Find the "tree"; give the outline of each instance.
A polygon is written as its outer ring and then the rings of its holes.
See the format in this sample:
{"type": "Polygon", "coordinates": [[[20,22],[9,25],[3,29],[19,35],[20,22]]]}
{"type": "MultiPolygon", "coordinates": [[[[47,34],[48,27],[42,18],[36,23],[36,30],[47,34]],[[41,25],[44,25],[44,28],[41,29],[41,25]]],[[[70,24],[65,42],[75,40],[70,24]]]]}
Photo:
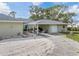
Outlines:
{"type": "Polygon", "coordinates": [[[43,10],[45,10],[40,7],[36,6],[30,6],[30,12],[32,16],[29,18],[36,20],[44,18],[43,17],[43,10]]]}
{"type": "Polygon", "coordinates": [[[72,17],[76,15],[75,13],[71,13],[65,12],[68,8],[68,6],[62,5],[56,5],[45,9],[37,6],[31,6],[30,13],[31,13],[31,17],[29,17],[35,20],[44,19],[48,19],[60,21],[68,23],[70,19],[71,21],[72,17]]]}
{"type": "Polygon", "coordinates": [[[15,16],[16,12],[14,11],[12,11],[8,14],[12,17],[15,18],[15,16]]]}

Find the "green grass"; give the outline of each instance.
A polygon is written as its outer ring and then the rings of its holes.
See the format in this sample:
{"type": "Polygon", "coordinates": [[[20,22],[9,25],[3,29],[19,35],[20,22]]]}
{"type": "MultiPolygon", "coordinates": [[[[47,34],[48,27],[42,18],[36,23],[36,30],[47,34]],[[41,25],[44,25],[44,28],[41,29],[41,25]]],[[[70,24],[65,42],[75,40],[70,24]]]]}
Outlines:
{"type": "Polygon", "coordinates": [[[75,34],[71,35],[66,35],[67,37],[74,40],[79,42],[79,34],[75,34]]]}

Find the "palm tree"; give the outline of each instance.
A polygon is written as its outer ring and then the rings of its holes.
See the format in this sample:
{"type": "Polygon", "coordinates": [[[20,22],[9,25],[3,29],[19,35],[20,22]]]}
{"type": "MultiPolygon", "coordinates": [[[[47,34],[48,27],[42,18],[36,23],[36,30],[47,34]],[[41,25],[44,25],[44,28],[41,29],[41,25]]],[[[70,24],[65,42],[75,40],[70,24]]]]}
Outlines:
{"type": "Polygon", "coordinates": [[[15,16],[16,12],[14,11],[12,11],[8,14],[12,17],[15,18],[15,16]]]}

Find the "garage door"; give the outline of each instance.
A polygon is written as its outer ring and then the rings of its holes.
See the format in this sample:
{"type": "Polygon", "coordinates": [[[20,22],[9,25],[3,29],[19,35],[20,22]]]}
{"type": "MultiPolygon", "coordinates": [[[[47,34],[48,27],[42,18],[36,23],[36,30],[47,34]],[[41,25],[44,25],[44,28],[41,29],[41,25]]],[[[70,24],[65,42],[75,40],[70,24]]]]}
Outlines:
{"type": "Polygon", "coordinates": [[[51,33],[57,33],[58,32],[56,24],[55,26],[49,26],[48,32],[51,33]]]}

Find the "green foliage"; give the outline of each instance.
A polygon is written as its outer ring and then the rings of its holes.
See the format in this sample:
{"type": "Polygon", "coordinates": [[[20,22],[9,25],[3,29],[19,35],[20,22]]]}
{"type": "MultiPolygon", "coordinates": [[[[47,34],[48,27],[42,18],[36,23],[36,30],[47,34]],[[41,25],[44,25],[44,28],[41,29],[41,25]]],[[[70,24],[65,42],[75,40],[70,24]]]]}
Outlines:
{"type": "Polygon", "coordinates": [[[72,31],[79,31],[79,28],[77,27],[70,27],[68,28],[67,29],[67,30],[72,31]]]}
{"type": "Polygon", "coordinates": [[[30,6],[30,10],[31,16],[30,18],[34,20],[45,19],[43,18],[47,19],[56,20],[62,21],[68,23],[70,19],[71,22],[72,17],[76,15],[75,13],[67,13],[63,12],[68,8],[68,6],[60,5],[56,5],[45,9],[37,6],[30,6]]]}
{"type": "Polygon", "coordinates": [[[30,18],[34,20],[43,19],[43,15],[44,17],[43,13],[44,9],[40,7],[36,6],[30,6],[30,12],[32,16],[30,18]]]}

